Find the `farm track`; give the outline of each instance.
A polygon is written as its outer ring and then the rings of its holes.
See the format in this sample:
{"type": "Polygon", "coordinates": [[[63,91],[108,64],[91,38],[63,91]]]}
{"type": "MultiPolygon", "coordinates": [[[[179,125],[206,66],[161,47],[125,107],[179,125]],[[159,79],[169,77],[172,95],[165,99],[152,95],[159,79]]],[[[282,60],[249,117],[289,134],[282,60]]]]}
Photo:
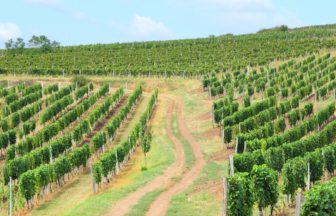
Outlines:
{"type": "Polygon", "coordinates": [[[161,186],[168,185],[172,177],[177,174],[182,167],[186,159],[184,153],[183,147],[181,142],[172,134],[171,125],[171,117],[173,108],[173,104],[172,100],[168,99],[168,106],[166,112],[166,132],[169,138],[174,142],[176,149],[176,156],[177,154],[176,160],[168,169],[165,173],[157,177],[144,187],[139,189],[133,193],[132,193],[122,200],[115,204],[116,207],[110,210],[106,215],[123,215],[130,211],[132,206],[137,204],[140,198],[144,196],[147,193],[161,186]]]}
{"type": "Polygon", "coordinates": [[[111,210],[105,215],[124,215],[130,210],[132,206],[138,203],[139,199],[149,192],[155,189],[165,187],[169,189],[161,193],[154,202],[150,205],[149,210],[145,215],[164,215],[169,207],[170,205],[170,200],[173,195],[187,189],[193,182],[201,172],[205,162],[202,155],[200,146],[195,141],[186,128],[183,117],[183,100],[178,97],[164,95],[166,96],[162,96],[168,100],[168,107],[166,113],[166,130],[168,137],[175,143],[177,157],[175,162],[168,169],[165,173],[157,177],[144,187],[139,189],[114,205],[117,206],[111,210]],[[173,101],[177,103],[177,116],[179,128],[183,137],[188,141],[192,148],[195,156],[195,161],[194,165],[190,170],[183,173],[183,179],[179,182],[174,182],[173,187],[170,180],[170,179],[176,175],[182,168],[186,159],[184,153],[183,147],[180,141],[172,134],[171,127],[171,117],[173,106],[173,101]]]}
{"type": "Polygon", "coordinates": [[[201,172],[205,163],[202,152],[201,153],[201,148],[195,140],[187,129],[183,117],[183,100],[179,97],[170,96],[169,98],[171,98],[178,102],[177,115],[178,122],[180,131],[182,135],[189,143],[193,150],[193,153],[195,157],[195,162],[193,167],[188,171],[184,173],[184,177],[181,181],[170,188],[166,191],[162,192],[152,204],[150,205],[149,210],[145,215],[156,215],[154,216],[164,215],[170,206],[170,200],[173,195],[187,189],[193,182],[198,176],[201,172]]]}

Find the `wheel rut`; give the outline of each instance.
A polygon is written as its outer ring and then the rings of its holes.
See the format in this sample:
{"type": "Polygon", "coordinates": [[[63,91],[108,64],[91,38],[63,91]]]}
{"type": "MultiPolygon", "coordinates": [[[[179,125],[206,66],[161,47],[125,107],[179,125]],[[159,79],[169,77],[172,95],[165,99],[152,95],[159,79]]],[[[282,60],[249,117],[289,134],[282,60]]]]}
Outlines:
{"type": "Polygon", "coordinates": [[[129,212],[133,206],[137,204],[142,197],[148,193],[158,188],[167,187],[168,189],[160,194],[154,202],[149,206],[149,210],[145,215],[164,215],[170,206],[170,199],[175,194],[181,192],[189,187],[201,172],[205,162],[201,153],[201,149],[187,129],[183,117],[183,100],[179,97],[164,95],[161,96],[168,101],[168,105],[166,113],[166,132],[169,138],[174,142],[176,149],[176,161],[161,175],[157,177],[145,186],[132,193],[122,200],[115,203],[113,207],[106,215],[123,215],[129,212]],[[171,125],[171,119],[173,108],[173,100],[177,105],[177,118],[180,132],[184,138],[188,141],[192,148],[195,156],[195,161],[194,165],[190,170],[183,173],[183,178],[180,182],[176,182],[172,185],[170,179],[176,175],[182,169],[186,159],[184,153],[184,149],[182,143],[172,134],[171,125]]]}
{"type": "Polygon", "coordinates": [[[116,203],[114,206],[106,215],[123,215],[130,211],[132,207],[137,204],[141,197],[142,197],[147,193],[155,189],[165,185],[169,184],[171,178],[175,176],[183,166],[186,159],[185,160],[184,150],[181,142],[172,134],[171,125],[171,118],[173,107],[173,100],[165,98],[168,102],[168,106],[166,112],[166,132],[169,138],[174,142],[176,149],[176,161],[161,175],[157,177],[145,186],[132,193],[122,200],[116,203]]]}
{"type": "Polygon", "coordinates": [[[164,215],[170,206],[170,200],[173,195],[183,191],[187,189],[193,182],[198,176],[201,172],[205,163],[200,147],[186,128],[185,123],[183,117],[183,100],[179,97],[168,96],[178,102],[177,115],[178,122],[179,128],[183,137],[187,140],[193,149],[193,153],[195,157],[195,161],[194,165],[191,170],[184,173],[184,178],[178,183],[174,185],[166,191],[162,192],[152,204],[150,205],[149,210],[145,215],[155,216],[164,215]]]}

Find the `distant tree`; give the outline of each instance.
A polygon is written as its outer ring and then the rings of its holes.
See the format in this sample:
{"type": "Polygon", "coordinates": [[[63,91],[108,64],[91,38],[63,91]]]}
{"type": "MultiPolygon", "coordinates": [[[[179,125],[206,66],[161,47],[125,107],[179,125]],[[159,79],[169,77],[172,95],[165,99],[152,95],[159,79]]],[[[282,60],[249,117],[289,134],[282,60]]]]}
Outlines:
{"type": "Polygon", "coordinates": [[[7,42],[5,42],[6,49],[10,51],[15,51],[21,53],[22,53],[24,48],[25,48],[25,43],[22,38],[17,38],[16,42],[15,43],[13,39],[11,39],[7,42]]]}
{"type": "Polygon", "coordinates": [[[209,38],[214,38],[216,36],[214,35],[209,35],[209,38]]]}
{"type": "Polygon", "coordinates": [[[28,42],[28,46],[34,48],[39,48],[40,44],[39,37],[34,35],[32,37],[28,42]]]}
{"type": "Polygon", "coordinates": [[[24,48],[25,48],[25,43],[22,38],[17,38],[17,40],[14,44],[14,49],[20,52],[21,53],[22,53],[24,48]]]}
{"type": "Polygon", "coordinates": [[[40,52],[44,53],[51,52],[52,50],[52,48],[59,48],[60,44],[60,42],[53,41],[52,43],[45,35],[37,36],[33,35],[31,39],[27,42],[30,42],[27,44],[31,47],[35,48],[39,48],[40,50],[40,52]]]}
{"type": "Polygon", "coordinates": [[[7,42],[5,42],[6,49],[9,50],[13,49],[13,45],[14,43],[13,39],[11,39],[7,42]]]}
{"type": "Polygon", "coordinates": [[[286,25],[281,25],[279,28],[280,31],[287,31],[288,30],[288,26],[286,25]]]}

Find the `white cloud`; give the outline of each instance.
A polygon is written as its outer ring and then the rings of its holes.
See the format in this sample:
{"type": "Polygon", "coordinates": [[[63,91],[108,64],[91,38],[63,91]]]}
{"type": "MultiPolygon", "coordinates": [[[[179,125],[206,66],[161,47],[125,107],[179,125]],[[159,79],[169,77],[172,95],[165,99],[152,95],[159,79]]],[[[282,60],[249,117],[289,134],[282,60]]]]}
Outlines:
{"type": "Polygon", "coordinates": [[[112,21],[109,21],[110,25],[114,28],[135,39],[146,40],[163,40],[174,39],[175,37],[173,31],[169,28],[165,26],[162,22],[158,22],[154,21],[151,17],[142,17],[136,14],[133,19],[131,25],[128,27],[118,24],[112,21]]]}
{"type": "Polygon", "coordinates": [[[8,41],[10,39],[14,39],[20,37],[22,37],[22,33],[20,29],[15,23],[7,22],[5,23],[0,23],[0,41],[3,42],[8,41]]]}
{"type": "Polygon", "coordinates": [[[166,27],[163,23],[154,21],[149,17],[142,17],[136,14],[131,25],[129,29],[129,34],[132,36],[140,38],[144,38],[155,37],[159,39],[169,39],[173,38],[173,33],[172,29],[166,27]]]}

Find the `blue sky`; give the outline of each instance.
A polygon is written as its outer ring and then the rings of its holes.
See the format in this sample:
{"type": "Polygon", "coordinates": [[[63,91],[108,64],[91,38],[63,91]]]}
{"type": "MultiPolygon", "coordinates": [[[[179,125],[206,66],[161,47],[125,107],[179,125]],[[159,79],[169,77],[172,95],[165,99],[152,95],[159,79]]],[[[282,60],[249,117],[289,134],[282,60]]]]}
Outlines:
{"type": "Polygon", "coordinates": [[[4,47],[4,42],[12,38],[22,37],[27,41],[34,35],[45,35],[49,38],[57,41],[64,45],[71,45],[105,43],[157,40],[178,39],[206,37],[210,35],[253,33],[262,28],[267,28],[282,24],[294,27],[336,23],[336,16],[333,10],[336,6],[336,1],[286,0],[194,0],[116,0],[112,1],[60,0],[17,0],[9,1],[1,0],[0,25],[0,49],[4,47]]]}

